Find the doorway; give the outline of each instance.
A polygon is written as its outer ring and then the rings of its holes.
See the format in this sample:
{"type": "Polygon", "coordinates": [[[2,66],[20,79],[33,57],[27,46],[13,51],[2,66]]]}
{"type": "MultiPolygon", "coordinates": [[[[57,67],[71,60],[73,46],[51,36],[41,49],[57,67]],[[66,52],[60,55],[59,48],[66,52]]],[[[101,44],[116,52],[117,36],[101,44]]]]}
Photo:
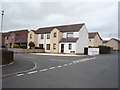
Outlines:
{"type": "Polygon", "coordinates": [[[61,44],[61,53],[64,53],[64,44],[61,44]]]}

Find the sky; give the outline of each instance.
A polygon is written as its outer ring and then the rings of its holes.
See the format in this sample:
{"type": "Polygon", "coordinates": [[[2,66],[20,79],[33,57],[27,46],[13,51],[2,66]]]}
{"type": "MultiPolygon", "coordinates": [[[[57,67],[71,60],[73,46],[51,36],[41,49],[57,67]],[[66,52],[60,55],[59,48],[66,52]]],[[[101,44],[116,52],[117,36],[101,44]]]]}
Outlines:
{"type": "Polygon", "coordinates": [[[12,2],[2,2],[1,5],[1,10],[3,10],[5,11],[4,15],[3,30],[4,32],[16,30],[28,29],[31,30],[31,29],[36,30],[41,27],[47,27],[54,26],[65,25],[76,24],[85,23],[85,24],[87,28],[88,32],[99,32],[100,36],[104,39],[114,38],[118,38],[118,2],[110,1],[112,2],[95,2],[94,0],[90,2],[82,2],[80,1],[78,2],[74,0],[75,1],[69,2],[60,1],[58,2],[54,1],[50,2],[46,1],[47,2],[39,1],[41,2],[36,1],[32,2],[19,2],[21,1],[16,2],[10,1],[12,2]]]}

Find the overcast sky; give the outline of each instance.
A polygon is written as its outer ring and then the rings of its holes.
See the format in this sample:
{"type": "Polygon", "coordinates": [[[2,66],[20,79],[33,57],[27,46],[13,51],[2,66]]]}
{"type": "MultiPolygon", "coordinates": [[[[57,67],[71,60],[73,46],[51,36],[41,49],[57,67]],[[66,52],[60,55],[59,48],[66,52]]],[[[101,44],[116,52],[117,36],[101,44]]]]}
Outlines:
{"type": "Polygon", "coordinates": [[[99,32],[102,38],[105,39],[112,37],[118,37],[118,3],[116,2],[3,2],[2,4],[2,8],[5,12],[4,18],[4,22],[3,31],[19,30],[24,29],[33,29],[35,30],[41,27],[46,27],[53,26],[74,24],[85,23],[87,28],[88,32],[99,32]],[[110,35],[111,33],[111,37],[110,35]]]}

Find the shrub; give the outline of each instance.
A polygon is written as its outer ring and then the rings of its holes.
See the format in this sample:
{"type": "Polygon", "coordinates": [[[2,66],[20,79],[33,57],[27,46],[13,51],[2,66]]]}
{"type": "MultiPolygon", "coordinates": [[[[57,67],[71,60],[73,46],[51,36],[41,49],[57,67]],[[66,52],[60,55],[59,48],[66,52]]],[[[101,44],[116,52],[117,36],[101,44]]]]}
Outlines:
{"type": "Polygon", "coordinates": [[[27,45],[26,44],[22,44],[21,43],[20,48],[26,49],[27,47],[27,45]]]}
{"type": "Polygon", "coordinates": [[[34,42],[31,42],[29,43],[30,49],[35,47],[35,46],[34,42]]]}
{"type": "Polygon", "coordinates": [[[110,53],[110,47],[106,46],[99,46],[100,54],[105,54],[110,53]]]}
{"type": "Polygon", "coordinates": [[[19,48],[21,47],[17,44],[15,44],[14,43],[13,48],[19,48]]]}

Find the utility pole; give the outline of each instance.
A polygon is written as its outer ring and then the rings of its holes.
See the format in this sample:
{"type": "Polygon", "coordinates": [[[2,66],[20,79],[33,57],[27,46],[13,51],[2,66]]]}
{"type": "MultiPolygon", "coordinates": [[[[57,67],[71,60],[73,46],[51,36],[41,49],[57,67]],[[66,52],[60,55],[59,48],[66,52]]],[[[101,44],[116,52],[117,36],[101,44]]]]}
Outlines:
{"type": "Polygon", "coordinates": [[[2,9],[2,15],[1,26],[1,32],[2,34],[3,25],[3,21],[4,11],[2,9]]]}
{"type": "Polygon", "coordinates": [[[1,28],[0,39],[1,39],[0,42],[0,48],[2,48],[2,34],[3,24],[3,20],[4,12],[3,9],[1,14],[2,14],[1,24],[1,28]]]}

